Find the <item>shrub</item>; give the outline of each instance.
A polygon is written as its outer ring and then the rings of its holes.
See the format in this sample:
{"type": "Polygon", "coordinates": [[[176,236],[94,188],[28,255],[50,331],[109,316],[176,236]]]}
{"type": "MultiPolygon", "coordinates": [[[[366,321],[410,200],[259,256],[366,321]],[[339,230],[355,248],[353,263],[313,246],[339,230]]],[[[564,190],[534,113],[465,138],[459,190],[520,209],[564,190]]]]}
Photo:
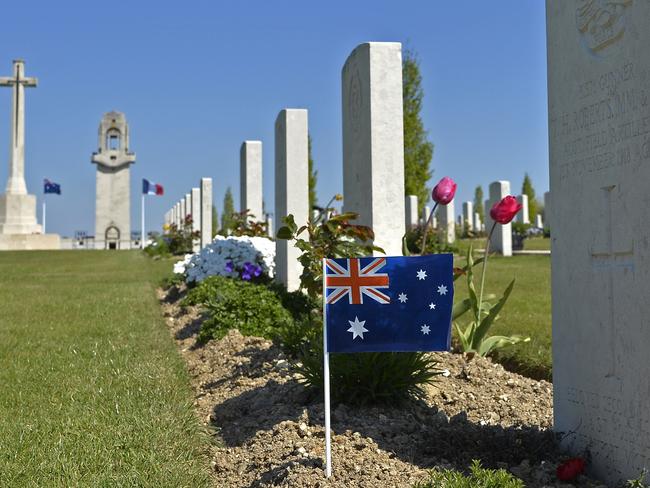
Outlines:
{"type": "Polygon", "coordinates": [[[193,221],[191,216],[187,214],[181,226],[177,226],[176,224],[172,224],[167,227],[167,232],[164,237],[170,253],[174,255],[179,255],[191,253],[193,252],[193,240],[200,238],[200,232],[191,230],[193,221]]]}
{"type": "Polygon", "coordinates": [[[525,486],[522,480],[516,478],[504,469],[495,470],[482,468],[480,461],[474,460],[471,467],[469,477],[453,470],[435,470],[430,473],[430,480],[423,483],[417,483],[413,488],[522,488],[525,486]]]}
{"type": "MultiPolygon", "coordinates": [[[[436,368],[436,362],[431,355],[424,353],[356,353],[354,354],[330,354],[330,373],[331,399],[333,403],[344,402],[350,405],[399,404],[410,398],[424,398],[425,394],[424,385],[434,383],[434,378],[443,372],[436,368]]],[[[301,363],[297,365],[297,371],[302,375],[304,384],[318,394],[322,394],[324,381],[323,372],[322,329],[312,342],[309,349],[303,349],[299,355],[301,363]]]]}
{"type": "MultiPolygon", "coordinates": [[[[457,253],[459,249],[455,246],[442,241],[440,232],[429,228],[427,239],[426,248],[424,254],[453,253],[457,253]]],[[[404,244],[407,246],[408,254],[421,255],[425,225],[420,225],[415,228],[407,232],[404,237],[404,244]]]]}
{"type": "Polygon", "coordinates": [[[293,321],[291,314],[284,308],[278,295],[264,285],[218,276],[212,276],[207,278],[187,294],[182,304],[199,304],[203,306],[209,317],[203,322],[198,337],[199,342],[222,338],[231,329],[238,329],[242,334],[272,338],[276,335],[275,329],[293,321]]]}
{"type": "Polygon", "coordinates": [[[167,240],[164,238],[159,236],[154,239],[152,243],[144,248],[144,253],[150,257],[166,257],[171,254],[167,240]]]}
{"type": "Polygon", "coordinates": [[[256,216],[246,211],[241,212],[232,213],[231,222],[230,234],[234,236],[264,237],[268,237],[267,223],[258,220],[263,216],[256,216]]]}

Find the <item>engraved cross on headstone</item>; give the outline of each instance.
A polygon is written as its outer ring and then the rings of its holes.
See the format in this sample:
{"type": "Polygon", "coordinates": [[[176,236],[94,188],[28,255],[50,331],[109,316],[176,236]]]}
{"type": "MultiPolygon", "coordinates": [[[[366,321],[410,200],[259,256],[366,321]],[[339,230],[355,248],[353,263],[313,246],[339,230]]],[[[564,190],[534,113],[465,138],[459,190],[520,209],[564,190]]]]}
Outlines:
{"type": "Polygon", "coordinates": [[[13,94],[11,120],[11,146],[9,168],[9,176],[6,188],[6,194],[26,194],[27,192],[24,177],[24,91],[25,87],[37,87],[37,78],[29,78],[24,76],[24,61],[20,60],[13,60],[13,77],[0,77],[0,86],[5,86],[12,87],[13,94]]]}
{"type": "Polygon", "coordinates": [[[617,324],[617,318],[615,310],[615,290],[614,271],[624,269],[634,272],[634,246],[631,244],[622,249],[616,249],[613,228],[614,218],[612,195],[617,185],[609,185],[599,189],[604,192],[605,206],[605,216],[607,233],[605,237],[604,248],[592,249],[591,258],[594,270],[606,270],[608,274],[608,287],[607,291],[608,309],[610,354],[608,370],[606,377],[621,380],[618,363],[620,343],[617,324]]]}

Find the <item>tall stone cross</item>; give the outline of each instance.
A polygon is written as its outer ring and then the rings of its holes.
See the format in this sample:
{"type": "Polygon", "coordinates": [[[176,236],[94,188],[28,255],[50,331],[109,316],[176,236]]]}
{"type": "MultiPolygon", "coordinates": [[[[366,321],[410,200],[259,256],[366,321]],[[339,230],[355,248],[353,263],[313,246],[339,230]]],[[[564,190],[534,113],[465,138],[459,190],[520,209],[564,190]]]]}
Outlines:
{"type": "Polygon", "coordinates": [[[617,324],[618,318],[616,312],[614,271],[619,270],[634,272],[634,244],[619,249],[615,245],[615,237],[613,228],[614,218],[612,194],[618,185],[609,185],[601,188],[605,200],[604,213],[606,229],[605,240],[592,248],[591,255],[592,266],[595,271],[608,271],[608,277],[607,302],[608,300],[609,342],[612,351],[609,355],[609,364],[606,377],[621,381],[621,373],[618,362],[620,358],[621,346],[617,324]]]}
{"type": "Polygon", "coordinates": [[[13,60],[13,77],[0,77],[0,86],[5,86],[12,87],[13,93],[11,120],[11,136],[9,170],[9,176],[6,187],[6,194],[27,194],[26,186],[24,176],[24,147],[25,141],[24,132],[24,89],[27,87],[37,87],[37,78],[28,78],[24,76],[24,60],[13,60]]]}

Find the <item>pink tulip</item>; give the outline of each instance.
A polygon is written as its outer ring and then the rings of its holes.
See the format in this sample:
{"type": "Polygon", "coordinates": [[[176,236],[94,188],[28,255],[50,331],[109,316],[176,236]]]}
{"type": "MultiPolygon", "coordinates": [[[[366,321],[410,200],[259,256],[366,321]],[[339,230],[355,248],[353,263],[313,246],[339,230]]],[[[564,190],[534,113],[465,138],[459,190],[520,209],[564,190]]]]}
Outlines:
{"type": "Polygon", "coordinates": [[[514,217],[523,207],[523,205],[519,203],[515,197],[509,195],[493,205],[490,211],[490,215],[493,220],[501,224],[506,224],[512,221],[514,217]]]}
{"type": "Polygon", "coordinates": [[[446,205],[450,203],[453,199],[455,195],[457,185],[451,178],[447,177],[443,177],[433,189],[432,194],[432,198],[435,202],[439,204],[446,205]]]}

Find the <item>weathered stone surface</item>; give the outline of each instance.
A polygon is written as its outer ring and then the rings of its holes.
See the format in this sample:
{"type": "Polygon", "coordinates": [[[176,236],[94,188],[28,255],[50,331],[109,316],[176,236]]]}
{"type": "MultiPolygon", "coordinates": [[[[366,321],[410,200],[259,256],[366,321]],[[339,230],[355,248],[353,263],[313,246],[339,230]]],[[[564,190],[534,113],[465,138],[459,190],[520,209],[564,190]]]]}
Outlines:
{"type": "MultiPolygon", "coordinates": [[[[26,87],[34,87],[38,84],[36,78],[28,78],[24,76],[24,62],[20,60],[13,60],[13,76],[0,78],[0,86],[11,87],[12,94],[10,152],[8,177],[5,194],[0,195],[0,235],[41,233],[43,228],[37,223],[36,212],[36,196],[28,194],[24,177],[25,131],[24,104],[26,87]]],[[[8,242],[24,242],[20,239],[8,239],[8,242]]]]}
{"type": "Polygon", "coordinates": [[[473,202],[471,201],[467,201],[462,203],[462,214],[463,224],[467,227],[466,230],[470,231],[474,231],[474,226],[473,217],[474,219],[473,202]]]}
{"type": "Polygon", "coordinates": [[[401,255],[402,239],[405,229],[402,82],[401,43],[370,42],[357,46],[347,59],[342,72],[343,144],[344,209],[359,214],[358,223],[372,227],[375,234],[375,244],[383,248],[388,255],[401,255]]]}
{"type": "Polygon", "coordinates": [[[635,478],[650,465],[650,356],[647,349],[650,342],[650,287],[650,201],[647,188],[650,177],[650,105],[647,100],[650,89],[650,2],[630,0],[618,2],[547,2],[547,26],[551,205],[547,204],[547,224],[552,226],[552,286],[554,415],[556,431],[573,433],[564,438],[564,445],[574,453],[590,452],[592,472],[613,485],[620,481],[635,478]]]}
{"type": "Polygon", "coordinates": [[[212,214],[213,200],[212,179],[205,177],[201,178],[200,191],[201,208],[200,231],[201,233],[200,244],[201,249],[206,245],[211,242],[214,229],[212,227],[212,214]]]}
{"type": "Polygon", "coordinates": [[[453,200],[446,205],[439,205],[437,210],[438,228],[442,241],[450,244],[455,242],[455,222],[454,218],[455,210],[455,200],[453,200]]]}
{"type": "Polygon", "coordinates": [[[518,202],[522,205],[522,209],[516,214],[514,221],[525,224],[529,224],[530,222],[528,204],[528,195],[523,194],[516,197],[518,202]]]}
{"type": "Polygon", "coordinates": [[[545,227],[550,229],[551,221],[551,215],[552,211],[551,204],[552,206],[550,190],[544,193],[544,209],[545,227]]]}
{"type": "Polygon", "coordinates": [[[200,192],[200,188],[196,187],[191,189],[191,203],[192,225],[192,230],[200,236],[193,240],[193,248],[194,252],[200,250],[201,246],[200,234],[201,228],[202,208],[201,203],[200,192]]]}
{"type": "Polygon", "coordinates": [[[61,249],[61,240],[59,235],[53,234],[8,234],[6,235],[0,234],[0,251],[7,250],[57,250],[61,249]]]}
{"type": "Polygon", "coordinates": [[[130,165],[135,163],[136,158],[135,154],[129,151],[129,135],[128,126],[124,113],[110,112],[104,115],[99,127],[99,133],[98,152],[92,154],[92,163],[97,164],[96,181],[96,204],[95,245],[96,249],[131,249],[130,196],[130,165]]]}
{"type": "MultiPolygon", "coordinates": [[[[504,256],[512,256],[512,234],[511,223],[503,225],[498,223],[496,226],[492,238],[490,247],[490,251],[498,253],[504,256]]],[[[510,195],[510,181],[495,181],[489,185],[489,199],[486,203],[485,227],[487,232],[490,232],[494,221],[490,217],[489,213],[492,206],[506,196],[510,195]]]]}
{"type": "MultiPolygon", "coordinates": [[[[308,173],[308,112],[304,109],[284,109],[279,114],[275,123],[275,217],[280,220],[292,213],[298,226],[306,224],[309,218],[308,173]]],[[[301,252],[294,247],[293,243],[279,238],[276,242],[276,279],[291,291],[298,289],[302,267],[298,261],[301,252]]]]}
{"type": "Polygon", "coordinates": [[[247,210],[254,215],[256,221],[264,222],[263,207],[263,177],[262,154],[262,141],[243,141],[240,151],[240,211],[247,210]]]}
{"type": "Polygon", "coordinates": [[[405,198],[405,214],[406,218],[405,225],[407,230],[411,230],[417,227],[418,223],[418,200],[417,196],[413,195],[406,195],[405,198]]]}

